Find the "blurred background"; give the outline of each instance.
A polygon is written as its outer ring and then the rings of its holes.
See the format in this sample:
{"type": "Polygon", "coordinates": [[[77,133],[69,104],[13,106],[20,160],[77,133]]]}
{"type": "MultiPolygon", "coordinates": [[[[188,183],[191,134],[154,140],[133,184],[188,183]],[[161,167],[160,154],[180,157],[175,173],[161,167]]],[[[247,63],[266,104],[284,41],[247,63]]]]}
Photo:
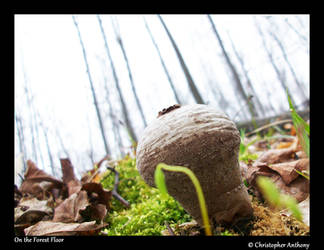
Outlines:
{"type": "Polygon", "coordinates": [[[27,159],[31,159],[39,168],[56,177],[61,178],[60,158],[70,158],[77,176],[88,170],[93,168],[93,164],[108,155],[113,159],[119,159],[134,151],[132,147],[148,124],[157,117],[159,111],[177,103],[183,105],[197,103],[209,104],[221,110],[237,123],[279,115],[288,111],[287,89],[297,110],[309,110],[309,15],[15,15],[15,172],[15,184],[20,183],[19,173],[23,175],[27,159]]]}

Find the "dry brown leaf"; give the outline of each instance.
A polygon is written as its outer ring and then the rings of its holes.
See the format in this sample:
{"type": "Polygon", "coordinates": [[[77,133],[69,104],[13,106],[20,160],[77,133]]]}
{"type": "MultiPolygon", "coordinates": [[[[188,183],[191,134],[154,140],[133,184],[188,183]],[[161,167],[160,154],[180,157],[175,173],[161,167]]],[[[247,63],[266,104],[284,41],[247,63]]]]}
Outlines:
{"type": "Polygon", "coordinates": [[[70,160],[68,159],[60,159],[62,170],[62,175],[63,183],[66,184],[66,185],[68,189],[68,196],[72,195],[74,193],[78,192],[81,188],[81,183],[76,177],[74,173],[73,167],[70,160]]]}
{"type": "MultiPolygon", "coordinates": [[[[260,162],[255,162],[253,165],[248,167],[245,177],[250,187],[250,189],[254,190],[257,196],[260,194],[258,185],[256,184],[256,180],[258,176],[265,176],[270,178],[283,193],[287,194],[292,196],[299,202],[303,201],[309,194],[309,180],[298,174],[295,178],[292,178],[294,174],[288,175],[285,173],[282,175],[285,176],[286,182],[285,182],[283,178],[279,173],[278,168],[275,171],[270,167],[275,165],[268,166],[268,164],[260,162]],[[290,181],[289,184],[286,183],[290,181]]],[[[294,162],[296,168],[301,168],[302,164],[307,165],[307,159],[302,159],[295,163],[294,162]]],[[[280,172],[284,172],[282,169],[280,172]]],[[[290,170],[294,172],[294,170],[290,170]]]]}
{"type": "Polygon", "coordinates": [[[308,169],[309,163],[309,159],[307,158],[305,159],[300,159],[295,161],[279,163],[275,164],[269,164],[268,167],[273,170],[279,173],[283,180],[286,184],[289,184],[299,176],[299,175],[295,170],[301,171],[306,170],[308,169]]]}
{"type": "Polygon", "coordinates": [[[14,217],[15,218],[14,222],[17,224],[23,224],[34,223],[39,221],[43,219],[44,216],[51,216],[53,213],[53,209],[48,206],[47,204],[47,200],[39,200],[36,198],[32,198],[28,197],[26,198],[22,198],[19,203],[17,207],[15,208],[14,217]]]}
{"type": "Polygon", "coordinates": [[[58,206],[55,210],[53,221],[58,222],[80,222],[89,220],[93,220],[102,221],[106,214],[109,207],[109,202],[112,196],[111,191],[104,190],[101,184],[97,183],[86,183],[82,185],[82,189],[78,192],[73,194],[67,199],[58,206]]]}
{"type": "Polygon", "coordinates": [[[101,204],[90,204],[90,205],[85,208],[87,209],[81,210],[80,211],[81,216],[87,220],[94,220],[102,222],[105,217],[107,213],[107,209],[105,205],[101,204]]]}
{"type": "Polygon", "coordinates": [[[47,191],[52,191],[54,188],[61,189],[63,185],[62,181],[59,180],[53,177],[42,170],[38,169],[36,165],[31,160],[27,160],[27,169],[24,176],[24,180],[22,184],[19,189],[21,193],[27,193],[35,196],[40,199],[44,199],[44,193],[47,191]]]}
{"type": "Polygon", "coordinates": [[[84,210],[90,204],[88,200],[88,196],[86,191],[80,191],[80,192],[72,194],[69,198],[65,199],[60,205],[55,208],[54,216],[53,221],[56,222],[63,222],[67,223],[72,222],[81,222],[83,219],[80,213],[79,214],[80,210],[84,210]]]}
{"type": "Polygon", "coordinates": [[[273,179],[274,182],[279,189],[282,193],[287,194],[293,197],[298,201],[296,202],[300,202],[304,200],[308,197],[309,193],[309,180],[308,180],[302,176],[299,176],[293,181],[288,185],[284,182],[282,178],[279,176],[279,178],[273,179]]]}
{"type": "Polygon", "coordinates": [[[257,177],[261,175],[262,176],[272,177],[272,176],[276,175],[276,172],[270,169],[266,163],[260,162],[253,162],[255,163],[251,166],[249,166],[246,172],[245,178],[249,184],[249,185],[253,186],[257,186],[256,183],[256,181],[257,177]]]}
{"type": "Polygon", "coordinates": [[[260,156],[257,161],[259,162],[263,162],[269,164],[274,164],[284,162],[291,161],[295,160],[295,154],[296,150],[293,146],[288,148],[282,149],[272,149],[265,152],[261,155],[260,156]]]}
{"type": "Polygon", "coordinates": [[[81,223],[67,223],[48,221],[41,221],[36,224],[25,229],[24,231],[26,236],[60,236],[83,235],[85,234],[90,235],[88,234],[93,235],[98,234],[98,233],[103,227],[107,226],[107,222],[99,225],[94,221],[81,223]]]}
{"type": "Polygon", "coordinates": [[[101,183],[97,183],[91,182],[90,183],[86,183],[82,185],[82,189],[80,190],[84,190],[87,192],[88,196],[92,198],[92,202],[93,202],[105,205],[108,210],[109,206],[109,201],[110,201],[112,196],[112,192],[103,188],[101,183]]]}

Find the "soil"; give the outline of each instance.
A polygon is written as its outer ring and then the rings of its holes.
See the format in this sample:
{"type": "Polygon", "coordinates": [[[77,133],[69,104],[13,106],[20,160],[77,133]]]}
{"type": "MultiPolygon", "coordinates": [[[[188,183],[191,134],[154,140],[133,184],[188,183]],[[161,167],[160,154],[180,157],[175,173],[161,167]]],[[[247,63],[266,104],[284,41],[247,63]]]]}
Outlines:
{"type": "MultiPolygon", "coordinates": [[[[252,206],[254,211],[254,215],[251,219],[247,220],[243,220],[231,226],[221,225],[214,225],[213,235],[243,236],[306,236],[310,235],[310,231],[309,226],[297,220],[293,217],[282,214],[278,211],[273,210],[258,201],[257,199],[253,198],[252,202],[252,206]]],[[[190,222],[182,224],[171,229],[175,235],[184,235],[188,236],[199,235],[204,235],[204,230],[200,227],[199,227],[195,221],[190,222]]],[[[164,235],[171,235],[168,230],[165,230],[161,233],[164,235]]]]}

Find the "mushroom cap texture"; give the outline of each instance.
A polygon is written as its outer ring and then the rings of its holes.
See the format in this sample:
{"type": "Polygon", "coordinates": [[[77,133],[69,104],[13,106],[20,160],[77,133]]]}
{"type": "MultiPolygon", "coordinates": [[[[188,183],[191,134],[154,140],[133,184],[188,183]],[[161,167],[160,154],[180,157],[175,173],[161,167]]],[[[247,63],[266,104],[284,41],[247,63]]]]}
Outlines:
{"type": "MultiPolygon", "coordinates": [[[[232,223],[242,217],[251,216],[253,212],[250,200],[245,186],[242,181],[238,159],[240,136],[235,124],[222,112],[211,106],[200,104],[195,104],[180,107],[160,116],[145,128],[137,147],[136,161],[138,170],[145,182],[151,186],[155,187],[154,174],[156,166],[161,162],[170,165],[184,166],[192,170],[198,179],[203,191],[208,211],[209,217],[219,223],[232,223]]],[[[168,191],[201,226],[202,224],[201,212],[195,189],[189,177],[183,173],[163,171],[168,191]]]]}

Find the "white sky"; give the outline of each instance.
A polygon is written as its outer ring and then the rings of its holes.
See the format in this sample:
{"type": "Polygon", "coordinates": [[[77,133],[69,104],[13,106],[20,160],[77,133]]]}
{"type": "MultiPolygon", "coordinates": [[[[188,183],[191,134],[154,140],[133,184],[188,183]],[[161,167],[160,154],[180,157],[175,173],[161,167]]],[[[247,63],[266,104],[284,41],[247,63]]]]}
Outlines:
{"type": "MultiPolygon", "coordinates": [[[[24,70],[27,83],[33,94],[34,103],[49,131],[49,137],[55,152],[54,158],[59,169],[59,151],[56,147],[56,140],[54,126],[58,127],[66,145],[74,156],[72,161],[75,165],[82,164],[79,156],[85,153],[89,148],[89,136],[95,148],[97,161],[104,156],[103,145],[96,116],[79,39],[71,15],[15,15],[15,111],[20,114],[28,125],[28,114],[24,92],[24,70]]],[[[221,90],[232,105],[227,111],[233,116],[240,107],[236,98],[229,71],[222,57],[220,48],[206,15],[161,15],[175,40],[204,99],[217,106],[217,100],[213,100],[210,88],[211,83],[221,90]]],[[[175,103],[172,92],[154,46],[144,24],[142,15],[117,15],[121,35],[129,61],[137,91],[148,123],[156,117],[158,111],[175,103]]],[[[284,90],[273,94],[273,89],[280,89],[280,85],[268,61],[259,36],[256,32],[252,15],[218,15],[213,17],[215,24],[232,59],[236,63],[228,37],[229,33],[237,49],[242,55],[249,70],[249,75],[260,98],[266,103],[273,102],[277,111],[287,103],[284,90]]],[[[110,97],[119,110],[118,97],[114,88],[113,79],[96,15],[77,15],[82,38],[85,45],[92,77],[97,90],[102,89],[105,76],[111,88],[110,97]]],[[[146,15],[145,17],[181,98],[188,103],[194,103],[175,53],[165,32],[156,15],[146,15]]],[[[114,34],[109,16],[103,14],[102,20],[120,83],[138,135],[144,129],[131,90],[124,60],[114,34]]],[[[303,81],[307,94],[309,90],[309,58],[307,47],[301,45],[293,31],[279,30],[287,35],[282,40],[288,48],[287,52],[298,76],[303,81]]],[[[309,16],[300,16],[306,25],[306,31],[300,30],[308,37],[309,16]]],[[[107,105],[104,92],[98,92],[99,100],[103,108],[107,105]]],[[[297,90],[287,70],[287,81],[292,82],[290,86],[293,93],[297,90]]],[[[285,18],[296,23],[294,16],[275,16],[276,20],[285,18]]],[[[107,138],[112,138],[111,123],[107,123],[107,138]]],[[[279,49],[270,44],[274,49],[274,58],[281,58],[279,49]]],[[[114,141],[110,141],[113,148],[117,145],[114,141]]],[[[88,162],[87,169],[91,168],[88,162]]]]}

